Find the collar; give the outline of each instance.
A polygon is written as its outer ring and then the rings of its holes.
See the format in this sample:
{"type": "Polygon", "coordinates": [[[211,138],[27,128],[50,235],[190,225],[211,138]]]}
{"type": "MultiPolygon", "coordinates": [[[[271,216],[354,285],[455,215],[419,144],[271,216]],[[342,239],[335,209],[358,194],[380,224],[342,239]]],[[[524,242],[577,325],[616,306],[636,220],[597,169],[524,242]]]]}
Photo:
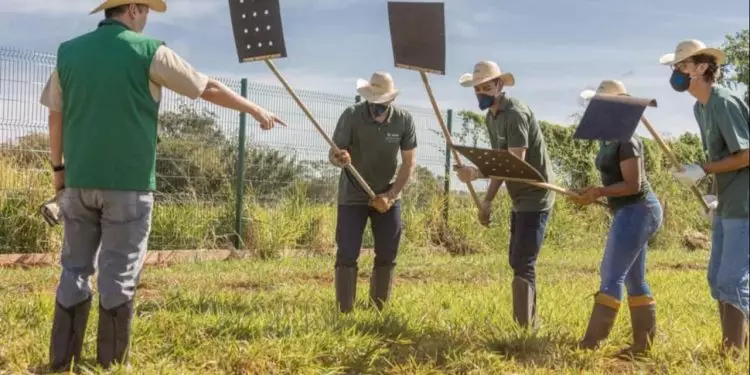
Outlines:
{"type": "Polygon", "coordinates": [[[113,19],[105,19],[101,21],[100,21],[96,28],[99,28],[105,26],[116,26],[124,28],[131,31],[133,30],[120,21],[113,19]]]}
{"type": "Polygon", "coordinates": [[[369,106],[369,102],[365,101],[363,104],[363,111],[362,116],[364,120],[368,122],[376,125],[387,126],[391,121],[393,117],[394,109],[393,104],[390,105],[387,110],[387,115],[384,121],[381,123],[376,122],[372,116],[370,112],[369,106]]]}
{"type": "Polygon", "coordinates": [[[500,112],[504,112],[508,109],[510,105],[510,101],[507,95],[507,93],[503,93],[502,95],[497,98],[496,99],[496,100],[500,100],[500,104],[498,110],[496,110],[498,111],[493,113],[491,107],[488,111],[488,112],[493,118],[497,116],[500,112]]]}

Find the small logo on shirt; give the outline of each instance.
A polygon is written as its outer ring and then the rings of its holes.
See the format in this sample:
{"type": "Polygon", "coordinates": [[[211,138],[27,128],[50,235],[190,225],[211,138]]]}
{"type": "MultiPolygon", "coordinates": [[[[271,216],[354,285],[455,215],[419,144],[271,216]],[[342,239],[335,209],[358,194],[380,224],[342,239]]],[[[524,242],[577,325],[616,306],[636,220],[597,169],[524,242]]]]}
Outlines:
{"type": "Polygon", "coordinates": [[[400,134],[398,133],[386,133],[386,142],[391,143],[396,143],[400,141],[400,134]]]}

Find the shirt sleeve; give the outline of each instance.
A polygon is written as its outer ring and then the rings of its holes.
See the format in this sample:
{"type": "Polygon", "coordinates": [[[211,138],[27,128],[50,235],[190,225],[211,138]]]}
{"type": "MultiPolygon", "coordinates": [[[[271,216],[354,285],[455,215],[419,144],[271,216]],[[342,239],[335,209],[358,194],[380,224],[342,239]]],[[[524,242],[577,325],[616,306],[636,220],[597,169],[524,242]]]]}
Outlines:
{"type": "Polygon", "coordinates": [[[406,127],[404,136],[402,138],[400,147],[402,151],[406,151],[414,149],[417,147],[417,140],[415,126],[412,115],[407,115],[405,121],[406,127]]]}
{"type": "Polygon", "coordinates": [[[62,91],[57,70],[55,69],[51,73],[41,94],[40,103],[52,111],[58,112],[62,112],[62,91]]]}
{"type": "Polygon", "coordinates": [[[340,116],[333,134],[332,139],[333,143],[340,149],[349,149],[352,143],[352,129],[351,118],[352,110],[347,108],[340,116]]]}
{"type": "Polygon", "coordinates": [[[627,142],[620,142],[619,147],[619,161],[624,161],[632,158],[636,158],[642,156],[642,152],[639,143],[634,139],[632,139],[627,142]]]}
{"type": "Polygon", "coordinates": [[[748,110],[740,107],[741,104],[731,100],[725,100],[717,112],[721,114],[718,123],[721,134],[730,152],[735,153],[749,148],[750,144],[748,110]]]}
{"type": "Polygon", "coordinates": [[[162,45],[157,50],[152,60],[150,68],[150,78],[154,83],[167,88],[181,95],[194,99],[200,97],[206,88],[208,81],[208,77],[204,74],[196,70],[186,61],[170,48],[162,45]]]}
{"type": "Polygon", "coordinates": [[[527,118],[517,111],[511,111],[508,115],[508,120],[507,143],[508,148],[528,148],[528,137],[530,124],[527,118]]]}

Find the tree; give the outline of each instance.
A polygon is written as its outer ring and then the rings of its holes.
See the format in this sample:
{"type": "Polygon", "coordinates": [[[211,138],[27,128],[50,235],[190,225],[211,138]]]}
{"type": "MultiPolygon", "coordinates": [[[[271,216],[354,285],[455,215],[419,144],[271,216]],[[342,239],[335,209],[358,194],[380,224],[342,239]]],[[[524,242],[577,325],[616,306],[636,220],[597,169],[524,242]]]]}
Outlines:
{"type": "MultiPolygon", "coordinates": [[[[161,193],[187,195],[204,199],[229,192],[229,187],[235,188],[237,162],[239,154],[236,141],[223,133],[216,123],[216,115],[209,111],[197,111],[188,106],[181,106],[176,111],[163,114],[159,119],[160,142],[157,148],[157,186],[161,193]]],[[[302,167],[291,157],[278,150],[257,147],[253,147],[248,143],[244,157],[244,185],[248,192],[252,192],[260,200],[277,197],[302,177],[302,167]]]]}
{"type": "Polygon", "coordinates": [[[727,57],[727,62],[722,68],[722,74],[718,82],[731,88],[735,88],[744,85],[746,89],[745,94],[745,100],[750,106],[750,29],[744,29],[732,35],[726,35],[724,44],[722,48],[727,57]]]}

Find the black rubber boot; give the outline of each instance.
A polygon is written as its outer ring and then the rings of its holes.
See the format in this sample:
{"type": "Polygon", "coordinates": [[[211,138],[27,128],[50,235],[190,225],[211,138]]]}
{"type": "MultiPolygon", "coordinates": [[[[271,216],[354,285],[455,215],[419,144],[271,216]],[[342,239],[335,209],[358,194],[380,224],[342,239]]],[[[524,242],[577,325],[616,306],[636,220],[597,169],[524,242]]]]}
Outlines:
{"type": "Polygon", "coordinates": [[[619,310],[619,302],[613,298],[599,293],[596,294],[595,301],[586,332],[582,340],[579,344],[579,349],[594,349],[599,347],[600,343],[608,337],[610,333],[619,310]]]}
{"type": "Polygon", "coordinates": [[[656,331],[656,306],[653,302],[653,298],[648,298],[638,297],[637,302],[631,302],[630,309],[633,342],[631,346],[621,351],[618,356],[624,357],[639,356],[649,352],[652,346],[656,331]]]}
{"type": "Polygon", "coordinates": [[[519,277],[515,277],[512,282],[513,315],[515,320],[520,326],[525,328],[529,326],[535,327],[536,319],[535,293],[530,283],[524,279],[519,277]]]}
{"type": "Polygon", "coordinates": [[[336,297],[337,302],[340,312],[345,313],[352,311],[356,297],[357,273],[357,267],[336,267],[335,272],[335,282],[334,280],[336,297]]]}
{"type": "Polygon", "coordinates": [[[722,336],[722,348],[724,353],[738,354],[747,344],[747,318],[741,310],[737,309],[734,305],[727,303],[723,303],[722,336]]]}
{"type": "Polygon", "coordinates": [[[88,299],[80,303],[69,308],[64,308],[56,301],[55,306],[49,352],[49,365],[52,372],[62,372],[70,370],[71,362],[77,363],[80,361],[85,332],[89,315],[91,303],[91,296],[88,299]]]}
{"type": "Polygon", "coordinates": [[[378,310],[381,310],[390,297],[392,288],[392,279],[394,266],[381,266],[373,268],[372,275],[370,281],[370,300],[378,310]]]}
{"type": "Polygon", "coordinates": [[[99,305],[99,315],[97,339],[97,362],[105,369],[109,369],[112,365],[119,364],[125,364],[127,361],[131,332],[131,325],[133,317],[133,300],[108,310],[99,305]]]}

